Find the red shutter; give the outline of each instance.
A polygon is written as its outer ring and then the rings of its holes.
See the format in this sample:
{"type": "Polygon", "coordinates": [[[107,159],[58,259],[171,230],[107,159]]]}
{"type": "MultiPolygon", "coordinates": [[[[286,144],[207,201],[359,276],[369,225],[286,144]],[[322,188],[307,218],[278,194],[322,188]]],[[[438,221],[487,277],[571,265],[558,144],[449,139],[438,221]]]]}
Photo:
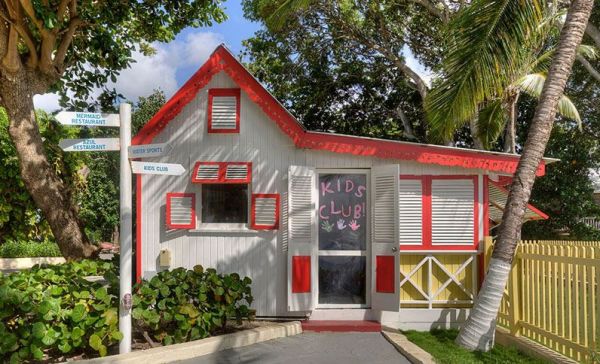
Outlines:
{"type": "Polygon", "coordinates": [[[252,168],[252,162],[196,162],[192,175],[192,183],[213,184],[246,184],[251,182],[252,168]]]}
{"type": "Polygon", "coordinates": [[[275,230],[279,228],[280,202],[280,194],[253,194],[251,202],[251,228],[258,230],[275,230]]]}
{"type": "Polygon", "coordinates": [[[166,200],[166,224],[168,229],[194,229],[196,225],[195,204],[195,194],[191,193],[167,193],[166,200]]]}
{"type": "Polygon", "coordinates": [[[208,133],[240,133],[240,89],[210,89],[208,93],[208,133]]]}
{"type": "Polygon", "coordinates": [[[311,293],[311,256],[292,256],[292,293],[311,293]]]}

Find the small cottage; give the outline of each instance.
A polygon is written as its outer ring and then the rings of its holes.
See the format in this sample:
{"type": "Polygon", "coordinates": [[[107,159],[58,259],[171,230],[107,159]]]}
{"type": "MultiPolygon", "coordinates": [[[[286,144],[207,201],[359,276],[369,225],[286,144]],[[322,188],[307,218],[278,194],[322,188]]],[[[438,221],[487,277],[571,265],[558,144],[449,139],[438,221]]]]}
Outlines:
{"type": "MultiPolygon", "coordinates": [[[[169,155],[147,159],[154,162],[180,163],[187,171],[181,176],[137,175],[136,265],[137,277],[150,278],[160,270],[198,265],[251,277],[256,315],[268,317],[306,317],[330,320],[376,320],[392,327],[427,329],[433,326],[449,326],[465,320],[482,278],[482,240],[500,220],[507,195],[506,187],[519,161],[517,155],[307,131],[243,66],[222,44],[133,139],[133,144],[168,143],[174,148],[169,155]]],[[[530,205],[525,216],[533,220],[548,217],[530,205]]],[[[545,159],[536,173],[541,176],[550,160],[545,159]]]]}

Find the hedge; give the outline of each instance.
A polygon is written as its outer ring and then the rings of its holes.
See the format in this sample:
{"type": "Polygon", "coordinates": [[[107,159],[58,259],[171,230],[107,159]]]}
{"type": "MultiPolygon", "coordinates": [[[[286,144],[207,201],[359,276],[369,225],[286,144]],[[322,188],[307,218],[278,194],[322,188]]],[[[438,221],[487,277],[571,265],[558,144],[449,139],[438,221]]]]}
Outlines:
{"type": "MultiPolygon", "coordinates": [[[[25,361],[74,356],[86,353],[90,356],[106,355],[109,347],[118,343],[122,336],[118,329],[118,280],[116,263],[103,261],[84,260],[51,266],[35,266],[31,269],[4,275],[0,272],[0,362],[16,363],[25,361]],[[109,284],[88,281],[84,277],[102,275],[109,284]]],[[[165,345],[207,337],[223,327],[228,317],[239,321],[250,316],[249,305],[252,301],[249,277],[241,278],[236,274],[222,275],[211,269],[204,270],[201,266],[196,266],[192,271],[181,268],[160,273],[149,281],[143,281],[134,286],[133,304],[134,330],[147,332],[165,345]]]]}
{"type": "Polygon", "coordinates": [[[40,242],[36,241],[20,241],[10,240],[0,244],[0,258],[13,258],[36,257],[61,257],[62,255],[56,242],[52,241],[44,241],[40,242]]]}

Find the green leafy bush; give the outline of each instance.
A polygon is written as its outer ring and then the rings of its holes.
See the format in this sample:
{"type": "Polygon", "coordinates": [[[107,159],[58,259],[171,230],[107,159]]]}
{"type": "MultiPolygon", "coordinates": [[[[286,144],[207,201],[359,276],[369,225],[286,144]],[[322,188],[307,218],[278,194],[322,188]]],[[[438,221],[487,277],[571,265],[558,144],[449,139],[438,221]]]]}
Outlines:
{"type": "Polygon", "coordinates": [[[49,240],[39,242],[37,241],[26,241],[10,240],[0,244],[0,258],[13,258],[36,257],[61,257],[62,255],[56,242],[49,240]]]}
{"type": "Polygon", "coordinates": [[[95,352],[102,356],[106,355],[107,347],[119,341],[123,336],[118,330],[118,322],[117,295],[115,291],[118,287],[115,264],[109,262],[86,260],[47,267],[36,266],[31,269],[6,275],[0,274],[0,361],[19,362],[32,359],[39,360],[46,356],[55,358],[61,355],[72,355],[85,352],[95,352]],[[97,282],[91,282],[83,278],[92,275],[102,275],[111,283],[108,288],[97,282]]]}
{"type": "Polygon", "coordinates": [[[241,279],[239,275],[235,273],[226,275],[217,273],[213,268],[204,270],[202,266],[195,266],[193,270],[178,268],[171,271],[163,271],[148,281],[144,280],[134,287],[133,308],[133,316],[139,328],[152,334],[157,340],[166,345],[204,338],[209,336],[219,329],[224,327],[228,318],[235,318],[239,324],[245,318],[249,318],[250,312],[248,307],[252,302],[253,298],[251,294],[251,279],[247,277],[241,279]]]}

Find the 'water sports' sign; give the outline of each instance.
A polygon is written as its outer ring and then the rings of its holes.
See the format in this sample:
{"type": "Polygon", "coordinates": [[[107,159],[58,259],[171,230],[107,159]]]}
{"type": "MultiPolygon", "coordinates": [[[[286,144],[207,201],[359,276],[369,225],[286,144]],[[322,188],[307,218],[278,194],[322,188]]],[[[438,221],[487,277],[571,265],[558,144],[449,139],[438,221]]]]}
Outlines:
{"type": "Polygon", "coordinates": [[[158,157],[168,154],[172,149],[171,145],[167,143],[157,143],[159,144],[136,145],[128,147],[129,157],[132,158],[158,157]]]}
{"type": "Polygon", "coordinates": [[[319,250],[366,250],[367,209],[366,203],[367,199],[366,174],[320,174],[319,179],[319,208],[318,212],[319,228],[319,250]]]}
{"type": "Polygon", "coordinates": [[[87,112],[72,112],[62,111],[56,115],[56,119],[63,125],[91,126],[90,127],[100,126],[119,127],[120,123],[119,114],[113,114],[95,113],[87,112]]]}
{"type": "Polygon", "coordinates": [[[59,145],[63,151],[69,152],[92,151],[115,151],[119,150],[119,138],[91,138],[87,139],[64,139],[60,140],[59,145]]]}

